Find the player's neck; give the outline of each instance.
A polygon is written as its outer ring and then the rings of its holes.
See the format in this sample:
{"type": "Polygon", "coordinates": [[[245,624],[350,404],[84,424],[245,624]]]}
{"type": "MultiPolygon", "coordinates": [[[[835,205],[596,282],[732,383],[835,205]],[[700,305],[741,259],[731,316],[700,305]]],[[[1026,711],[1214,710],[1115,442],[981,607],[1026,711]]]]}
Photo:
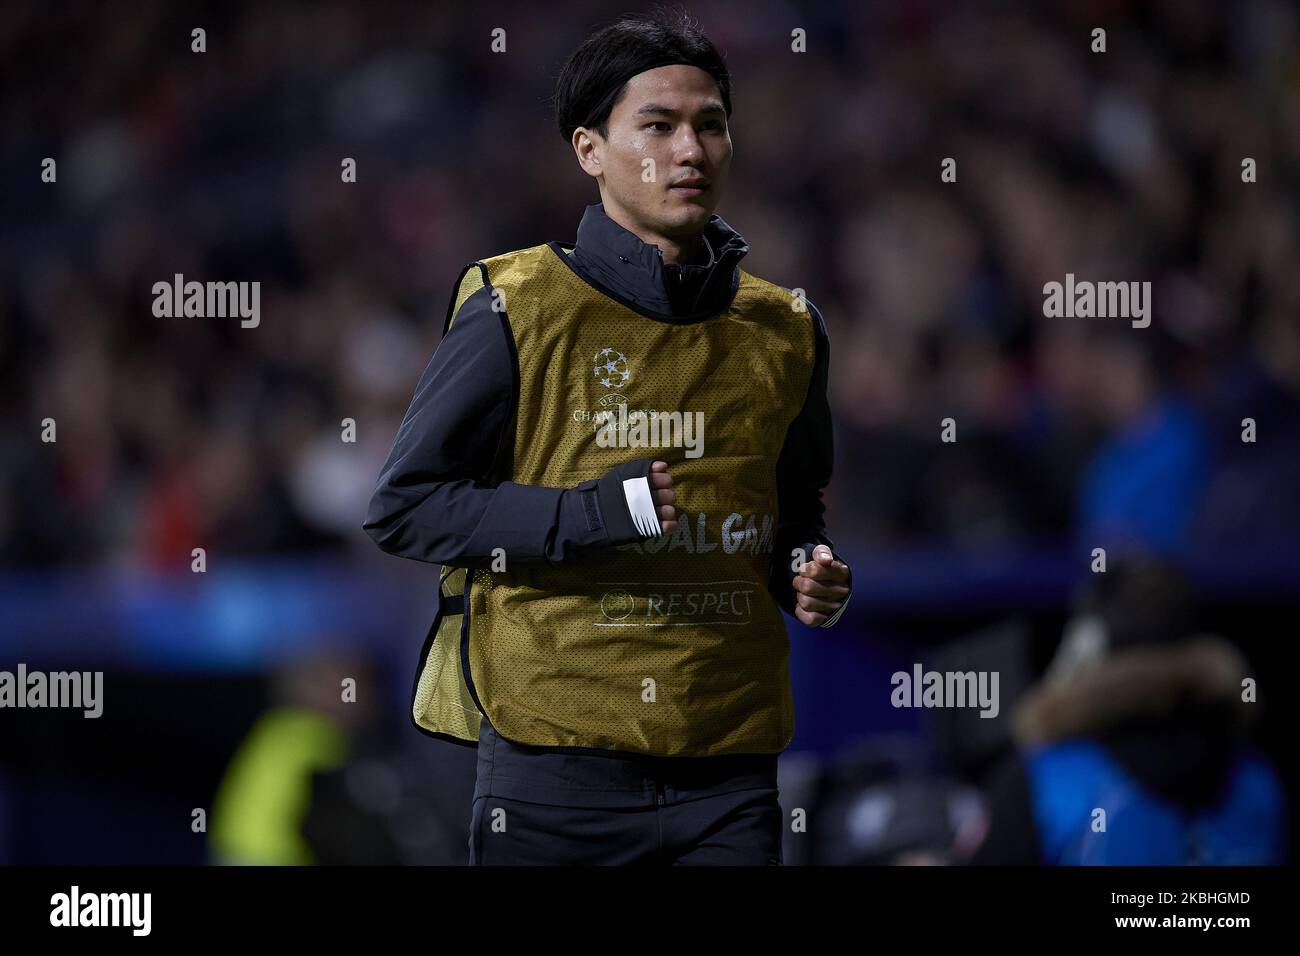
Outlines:
{"type": "Polygon", "coordinates": [[[689,264],[704,264],[709,259],[702,232],[688,237],[671,238],[659,236],[649,239],[642,237],[644,241],[657,245],[661,251],[664,264],[684,265],[689,264]]]}
{"type": "Polygon", "coordinates": [[[657,246],[661,252],[663,264],[668,265],[703,264],[708,261],[708,250],[701,231],[690,236],[672,237],[664,236],[641,226],[617,208],[612,209],[605,203],[605,213],[612,220],[647,244],[657,246]]]}

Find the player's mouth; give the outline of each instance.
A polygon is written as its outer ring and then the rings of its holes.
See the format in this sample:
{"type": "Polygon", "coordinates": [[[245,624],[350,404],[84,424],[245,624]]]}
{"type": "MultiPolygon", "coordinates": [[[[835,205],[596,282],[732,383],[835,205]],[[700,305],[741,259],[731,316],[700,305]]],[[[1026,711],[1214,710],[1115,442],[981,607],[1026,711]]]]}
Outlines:
{"type": "Polygon", "coordinates": [[[700,196],[710,188],[709,180],[701,178],[688,178],[670,186],[670,192],[685,198],[700,196]]]}

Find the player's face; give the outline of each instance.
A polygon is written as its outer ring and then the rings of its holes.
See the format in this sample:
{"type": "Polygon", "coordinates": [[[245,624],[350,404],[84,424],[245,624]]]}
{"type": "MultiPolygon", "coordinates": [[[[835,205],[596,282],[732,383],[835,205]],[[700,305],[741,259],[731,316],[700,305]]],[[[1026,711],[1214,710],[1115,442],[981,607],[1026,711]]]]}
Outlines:
{"type": "Polygon", "coordinates": [[[593,172],[603,177],[602,197],[608,214],[619,213],[638,224],[644,232],[675,238],[698,234],[712,216],[725,185],[733,150],[728,125],[716,81],[705,70],[689,65],[670,65],[649,70],[632,77],[608,119],[608,137],[591,132],[594,145],[590,157],[599,167],[593,172]],[[689,188],[678,184],[703,179],[703,187],[689,188]]]}

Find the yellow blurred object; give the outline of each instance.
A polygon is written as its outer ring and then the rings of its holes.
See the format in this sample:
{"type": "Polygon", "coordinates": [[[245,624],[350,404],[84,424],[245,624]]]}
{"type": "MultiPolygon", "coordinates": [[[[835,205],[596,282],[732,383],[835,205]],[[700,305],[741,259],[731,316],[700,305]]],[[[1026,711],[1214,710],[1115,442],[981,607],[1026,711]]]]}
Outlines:
{"type": "Polygon", "coordinates": [[[348,748],[345,733],[337,721],[316,711],[284,707],[269,711],[259,719],[232,759],[215,797],[210,836],[212,855],[216,862],[251,865],[310,865],[316,861],[300,830],[310,806],[312,773],[336,769],[344,763],[348,748]]]}

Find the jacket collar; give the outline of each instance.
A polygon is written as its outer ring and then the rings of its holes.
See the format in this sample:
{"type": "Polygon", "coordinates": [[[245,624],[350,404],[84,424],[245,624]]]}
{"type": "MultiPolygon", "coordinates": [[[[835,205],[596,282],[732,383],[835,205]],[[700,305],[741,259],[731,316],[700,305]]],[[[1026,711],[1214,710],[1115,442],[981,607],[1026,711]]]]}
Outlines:
{"type": "Polygon", "coordinates": [[[729,304],[739,282],[738,263],[748,252],[747,241],[715,213],[702,232],[709,254],[708,263],[677,266],[664,264],[659,246],[647,243],[609,217],[600,202],[586,207],[579,225],[571,265],[588,281],[647,316],[669,321],[691,321],[719,313],[729,304]]]}

